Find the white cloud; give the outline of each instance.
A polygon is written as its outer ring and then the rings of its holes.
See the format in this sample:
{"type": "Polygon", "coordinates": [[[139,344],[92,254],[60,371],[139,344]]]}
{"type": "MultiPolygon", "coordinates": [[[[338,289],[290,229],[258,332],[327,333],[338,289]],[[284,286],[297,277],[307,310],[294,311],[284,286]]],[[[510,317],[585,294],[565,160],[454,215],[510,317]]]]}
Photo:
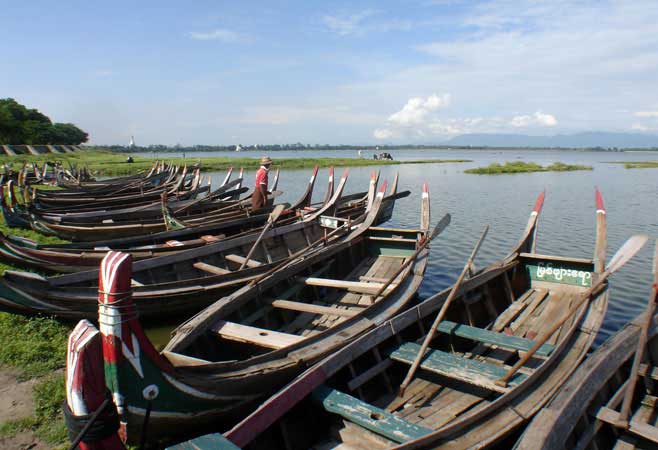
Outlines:
{"type": "Polygon", "coordinates": [[[375,129],[373,132],[373,136],[377,139],[383,140],[392,138],[397,137],[396,134],[393,130],[385,128],[381,128],[379,129],[375,129]]]}
{"type": "Polygon", "coordinates": [[[426,99],[419,97],[410,98],[401,110],[393,114],[388,118],[389,122],[402,126],[416,125],[424,122],[428,114],[440,108],[447,107],[450,103],[450,94],[445,94],[439,97],[435,93],[426,99]]]}
{"type": "Polygon", "coordinates": [[[376,11],[372,10],[365,10],[358,13],[346,16],[326,15],[322,17],[323,24],[331,31],[341,36],[345,36],[362,32],[363,22],[368,18],[376,14],[376,11]]]}
{"type": "Polygon", "coordinates": [[[542,113],[541,111],[537,111],[532,115],[520,115],[513,117],[509,124],[513,127],[517,128],[535,126],[552,127],[557,125],[557,120],[553,115],[549,114],[542,113]]]}
{"type": "Polygon", "coordinates": [[[218,41],[226,43],[230,43],[237,42],[243,40],[243,36],[236,32],[226,29],[217,29],[207,32],[188,32],[188,36],[195,40],[208,41],[218,41]]]}
{"type": "Polygon", "coordinates": [[[638,131],[642,131],[642,132],[651,130],[651,128],[645,125],[636,123],[631,126],[631,129],[638,131]]]}
{"type": "Polygon", "coordinates": [[[634,116],[638,117],[651,118],[658,118],[658,111],[639,111],[634,113],[634,116]]]}

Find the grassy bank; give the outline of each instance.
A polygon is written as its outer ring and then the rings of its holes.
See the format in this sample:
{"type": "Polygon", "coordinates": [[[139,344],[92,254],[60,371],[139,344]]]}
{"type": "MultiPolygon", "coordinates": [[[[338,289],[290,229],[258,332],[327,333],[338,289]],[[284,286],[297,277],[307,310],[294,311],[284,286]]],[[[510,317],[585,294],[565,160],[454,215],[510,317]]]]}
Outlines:
{"type": "MultiPolygon", "coordinates": [[[[244,157],[209,157],[197,158],[192,154],[186,158],[173,158],[161,154],[159,158],[132,156],[134,163],[127,163],[125,158],[129,155],[101,150],[84,150],[79,152],[59,154],[0,156],[0,164],[9,164],[16,168],[26,162],[60,161],[78,165],[85,164],[95,173],[102,176],[113,176],[133,174],[141,170],[149,170],[156,159],[170,161],[176,164],[201,162],[202,171],[207,172],[226,170],[230,167],[250,169],[257,169],[259,165],[259,157],[248,158],[244,157]]],[[[346,158],[277,158],[274,153],[274,167],[284,169],[298,169],[311,168],[317,165],[321,167],[347,167],[410,164],[444,163],[451,162],[469,162],[470,160],[455,159],[447,160],[426,159],[410,161],[387,161],[368,159],[346,158]]]]}
{"type": "Polygon", "coordinates": [[[19,370],[19,380],[37,379],[33,387],[34,412],[31,417],[17,419],[0,424],[0,436],[12,436],[21,431],[30,430],[42,440],[54,446],[59,446],[67,442],[67,433],[62,414],[61,405],[65,398],[65,384],[63,370],[65,366],[65,360],[67,341],[72,326],[63,324],[52,318],[38,317],[29,318],[0,312],[0,367],[8,367],[19,370]]]}
{"type": "Polygon", "coordinates": [[[627,161],[629,162],[621,161],[613,161],[610,163],[617,164],[623,164],[625,168],[629,169],[648,168],[658,168],[658,161],[627,161]]]}
{"type": "Polygon", "coordinates": [[[557,172],[567,171],[592,170],[592,166],[574,165],[570,165],[559,162],[556,162],[547,166],[542,166],[533,162],[519,162],[507,162],[502,165],[498,163],[493,163],[486,167],[477,168],[465,170],[465,173],[474,174],[509,174],[522,173],[559,171],[557,172]]]}
{"type": "MultiPolygon", "coordinates": [[[[72,328],[72,324],[64,324],[54,319],[45,317],[25,317],[0,311],[0,367],[11,368],[18,371],[19,380],[37,379],[33,388],[34,412],[31,417],[14,420],[0,424],[0,436],[10,436],[25,430],[31,430],[41,439],[51,445],[64,448],[67,440],[66,428],[62,416],[61,405],[65,397],[65,386],[63,373],[68,335],[72,328]]],[[[45,236],[33,231],[7,227],[0,219],[0,229],[2,233],[24,236],[42,243],[66,242],[57,238],[45,236]]],[[[2,263],[0,267],[1,272],[7,269],[22,270],[13,266],[2,263]]]]}

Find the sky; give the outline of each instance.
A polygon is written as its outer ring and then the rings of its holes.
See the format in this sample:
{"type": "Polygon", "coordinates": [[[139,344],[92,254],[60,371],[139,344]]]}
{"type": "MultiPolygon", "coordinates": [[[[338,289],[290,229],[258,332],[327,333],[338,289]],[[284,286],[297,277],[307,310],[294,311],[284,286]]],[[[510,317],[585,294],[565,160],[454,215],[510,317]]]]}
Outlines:
{"type": "Polygon", "coordinates": [[[72,122],[87,131],[93,144],[127,144],[133,134],[138,145],[209,145],[285,143],[334,144],[441,143],[463,133],[500,133],[548,135],[593,131],[658,133],[658,1],[519,0],[463,1],[456,0],[346,1],[269,1],[257,2],[191,1],[31,1],[0,0],[0,98],[10,97],[61,122],[72,122]]]}

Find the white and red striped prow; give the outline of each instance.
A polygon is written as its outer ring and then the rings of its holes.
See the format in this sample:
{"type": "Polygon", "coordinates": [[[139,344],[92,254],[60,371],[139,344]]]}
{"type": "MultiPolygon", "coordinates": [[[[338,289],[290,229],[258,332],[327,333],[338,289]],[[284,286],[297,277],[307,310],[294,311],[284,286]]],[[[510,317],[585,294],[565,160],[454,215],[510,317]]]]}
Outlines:
{"type": "MultiPolygon", "coordinates": [[[[162,371],[169,374],[173,373],[173,367],[163,359],[146,336],[138,320],[138,313],[131,296],[132,262],[132,256],[126,253],[111,251],[102,260],[99,275],[99,320],[103,346],[103,355],[108,377],[108,385],[112,393],[114,402],[120,417],[124,416],[126,407],[118,374],[119,367],[126,362],[130,364],[139,377],[144,378],[142,364],[143,360],[153,364],[162,371]]],[[[126,424],[122,420],[120,432],[124,441],[126,438],[126,424]]]]}
{"type": "MultiPolygon", "coordinates": [[[[92,414],[99,408],[106,398],[106,393],[101,337],[96,327],[87,320],[81,320],[69,336],[67,352],[66,383],[67,404],[74,416],[84,416],[92,414]]],[[[97,441],[91,442],[83,440],[77,447],[81,450],[126,450],[117,433],[97,441]]],[[[103,413],[101,413],[100,420],[102,420],[103,413]]]]}

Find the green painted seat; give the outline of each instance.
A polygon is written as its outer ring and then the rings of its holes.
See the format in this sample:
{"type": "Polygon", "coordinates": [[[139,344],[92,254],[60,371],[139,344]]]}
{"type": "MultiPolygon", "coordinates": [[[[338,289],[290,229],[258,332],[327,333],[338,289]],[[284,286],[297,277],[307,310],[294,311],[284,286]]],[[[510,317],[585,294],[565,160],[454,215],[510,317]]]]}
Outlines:
{"type": "MultiPolygon", "coordinates": [[[[490,344],[505,348],[522,351],[529,351],[535,343],[535,341],[517,336],[512,336],[501,333],[444,320],[439,324],[438,331],[469,339],[476,341],[490,344]]],[[[540,356],[549,356],[551,352],[555,349],[555,345],[545,343],[537,350],[536,354],[540,356]]]]}
{"type": "MultiPolygon", "coordinates": [[[[454,354],[432,349],[428,349],[420,365],[424,369],[437,374],[495,391],[504,393],[525,379],[526,375],[517,372],[509,382],[507,387],[501,387],[494,384],[495,381],[505,375],[508,370],[504,367],[471,359],[464,358],[454,354]]],[[[393,360],[411,365],[420,351],[421,345],[407,342],[402,344],[388,356],[393,360]]]]}
{"type": "Polygon", "coordinates": [[[433,431],[401,419],[390,413],[337,390],[323,385],[314,390],[312,396],[314,400],[322,404],[323,408],[329,412],[337,414],[358,425],[398,443],[402,443],[419,438],[433,431]]]}

